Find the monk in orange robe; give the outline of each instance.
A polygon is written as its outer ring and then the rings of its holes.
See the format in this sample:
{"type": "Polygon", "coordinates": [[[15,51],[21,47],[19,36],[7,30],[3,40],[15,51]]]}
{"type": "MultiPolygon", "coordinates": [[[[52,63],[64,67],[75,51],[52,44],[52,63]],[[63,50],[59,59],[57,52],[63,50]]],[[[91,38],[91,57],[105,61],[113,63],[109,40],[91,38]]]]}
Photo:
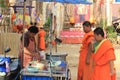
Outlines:
{"type": "Polygon", "coordinates": [[[38,43],[38,44],[40,52],[41,57],[45,59],[45,55],[44,50],[46,49],[46,45],[45,40],[46,33],[42,27],[41,27],[39,31],[38,40],[39,38],[38,43]]]}
{"type": "Polygon", "coordinates": [[[94,58],[93,64],[94,62],[93,67],[93,71],[92,80],[116,80],[115,73],[114,62],[115,58],[114,49],[110,41],[106,39],[104,39],[104,32],[102,28],[99,27],[94,30],[94,35],[96,42],[94,44],[94,55],[93,60],[94,58]]]}
{"type": "Polygon", "coordinates": [[[45,37],[46,33],[42,27],[41,26],[39,33],[39,49],[41,50],[45,50],[46,49],[45,44],[45,37]]]}
{"type": "Polygon", "coordinates": [[[85,21],[83,24],[83,29],[85,33],[82,43],[82,45],[80,51],[79,63],[78,68],[78,75],[77,80],[90,80],[91,75],[90,75],[92,72],[92,63],[91,65],[92,61],[92,58],[93,60],[92,55],[92,45],[91,41],[93,40],[94,36],[94,34],[91,29],[91,23],[89,21],[85,21]]]}

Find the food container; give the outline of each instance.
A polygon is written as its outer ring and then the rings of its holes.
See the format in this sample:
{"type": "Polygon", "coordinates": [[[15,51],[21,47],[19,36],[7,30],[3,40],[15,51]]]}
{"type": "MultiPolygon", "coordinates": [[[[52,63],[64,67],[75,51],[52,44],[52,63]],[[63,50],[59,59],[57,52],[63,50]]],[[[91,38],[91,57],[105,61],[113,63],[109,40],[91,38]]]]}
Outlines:
{"type": "MultiPolygon", "coordinates": [[[[51,55],[51,59],[54,61],[66,61],[66,58],[67,54],[65,53],[55,53],[51,55]]],[[[50,54],[46,53],[46,60],[50,60],[50,54]]]]}

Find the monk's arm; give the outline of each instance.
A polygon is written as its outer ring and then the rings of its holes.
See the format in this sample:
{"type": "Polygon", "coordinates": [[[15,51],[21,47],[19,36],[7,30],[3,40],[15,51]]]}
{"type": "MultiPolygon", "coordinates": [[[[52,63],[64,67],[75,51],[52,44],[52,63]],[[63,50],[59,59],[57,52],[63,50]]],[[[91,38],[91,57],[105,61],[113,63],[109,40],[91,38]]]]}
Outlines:
{"type": "Polygon", "coordinates": [[[86,64],[89,64],[90,62],[90,57],[92,53],[92,43],[88,43],[90,44],[87,46],[89,46],[88,51],[86,58],[86,64]]]}
{"type": "Polygon", "coordinates": [[[112,60],[108,63],[110,63],[110,69],[111,75],[115,74],[114,65],[114,61],[112,60]]]}
{"type": "Polygon", "coordinates": [[[92,53],[94,53],[95,49],[94,50],[94,45],[96,41],[94,39],[91,41],[91,45],[92,49],[91,47],[92,53]]]}

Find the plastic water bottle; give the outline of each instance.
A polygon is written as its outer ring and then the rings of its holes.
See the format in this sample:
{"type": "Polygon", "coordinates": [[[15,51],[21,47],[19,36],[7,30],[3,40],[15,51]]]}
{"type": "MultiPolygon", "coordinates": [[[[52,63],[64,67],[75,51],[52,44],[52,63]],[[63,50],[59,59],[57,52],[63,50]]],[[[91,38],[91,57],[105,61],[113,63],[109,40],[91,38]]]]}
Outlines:
{"type": "Polygon", "coordinates": [[[10,72],[10,69],[8,61],[4,62],[6,63],[6,72],[10,72]]]}

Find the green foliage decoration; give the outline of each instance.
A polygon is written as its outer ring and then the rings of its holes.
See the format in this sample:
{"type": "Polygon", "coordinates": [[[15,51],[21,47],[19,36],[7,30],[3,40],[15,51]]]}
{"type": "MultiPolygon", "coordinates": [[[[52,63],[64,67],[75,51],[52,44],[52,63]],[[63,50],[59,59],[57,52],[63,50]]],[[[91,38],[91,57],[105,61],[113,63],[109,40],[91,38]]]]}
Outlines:
{"type": "Polygon", "coordinates": [[[51,19],[50,18],[49,16],[46,20],[46,21],[43,27],[45,28],[43,29],[47,32],[49,32],[51,19]]]}
{"type": "Polygon", "coordinates": [[[6,0],[0,0],[0,6],[1,8],[5,8],[7,5],[5,1],[6,0]]]}
{"type": "Polygon", "coordinates": [[[112,26],[107,26],[106,28],[107,38],[116,38],[117,36],[117,34],[114,27],[112,26]]]}
{"type": "Polygon", "coordinates": [[[50,31],[49,33],[50,29],[51,19],[49,16],[46,20],[46,21],[43,27],[44,27],[44,29],[46,32],[45,40],[46,42],[46,46],[48,46],[49,40],[49,35],[50,31]]]}

